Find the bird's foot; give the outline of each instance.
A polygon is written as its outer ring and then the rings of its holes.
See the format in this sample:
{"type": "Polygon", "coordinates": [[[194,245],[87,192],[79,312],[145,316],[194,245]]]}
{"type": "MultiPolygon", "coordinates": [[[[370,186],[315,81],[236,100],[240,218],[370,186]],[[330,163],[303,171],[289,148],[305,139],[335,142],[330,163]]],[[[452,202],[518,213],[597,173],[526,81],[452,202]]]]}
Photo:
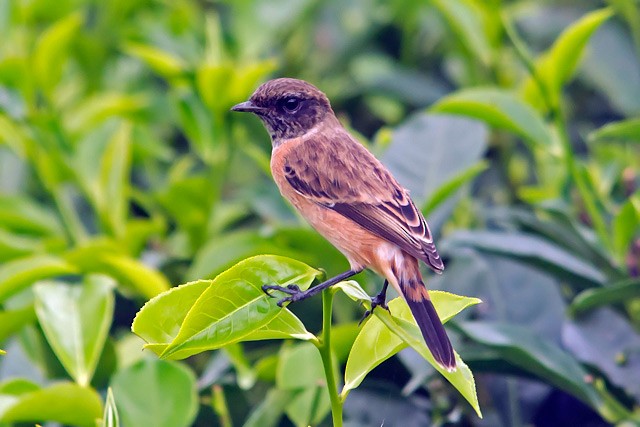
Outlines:
{"type": "Polygon", "coordinates": [[[308,291],[302,291],[298,286],[294,284],[290,284],[285,287],[276,285],[263,285],[262,290],[270,297],[274,298],[277,297],[270,292],[273,291],[279,291],[289,295],[281,299],[277,302],[277,306],[282,307],[285,302],[294,302],[302,300],[310,296],[308,291]]]}
{"type": "Polygon", "coordinates": [[[384,290],[371,299],[371,310],[366,310],[363,316],[358,325],[360,326],[373,312],[376,307],[380,307],[388,311],[390,311],[386,302],[386,288],[384,290]]]}

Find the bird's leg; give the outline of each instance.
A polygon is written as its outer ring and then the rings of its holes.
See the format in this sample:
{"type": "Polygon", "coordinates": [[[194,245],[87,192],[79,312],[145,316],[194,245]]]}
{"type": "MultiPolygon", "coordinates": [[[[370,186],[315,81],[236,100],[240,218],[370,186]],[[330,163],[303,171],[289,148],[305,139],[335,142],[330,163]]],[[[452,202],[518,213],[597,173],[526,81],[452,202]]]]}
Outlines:
{"type": "Polygon", "coordinates": [[[375,307],[379,306],[388,311],[389,309],[386,303],[386,295],[388,284],[388,280],[385,280],[383,286],[381,290],[375,297],[371,298],[371,309],[366,311],[363,316],[359,323],[359,325],[368,317],[372,314],[375,307]]]}
{"type": "Polygon", "coordinates": [[[277,302],[277,305],[281,307],[286,301],[293,302],[300,301],[315,295],[323,290],[344,280],[362,271],[362,269],[359,270],[351,269],[325,281],[305,291],[301,291],[297,285],[291,284],[285,287],[274,285],[263,285],[262,290],[271,297],[276,297],[269,292],[275,290],[283,292],[290,296],[283,298],[277,302]]]}

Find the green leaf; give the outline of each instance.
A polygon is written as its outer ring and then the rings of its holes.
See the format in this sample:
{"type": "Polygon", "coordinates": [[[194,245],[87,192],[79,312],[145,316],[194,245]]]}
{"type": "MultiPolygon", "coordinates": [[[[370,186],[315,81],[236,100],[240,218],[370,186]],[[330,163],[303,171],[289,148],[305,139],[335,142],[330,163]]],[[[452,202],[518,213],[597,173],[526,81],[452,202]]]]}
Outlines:
{"type": "Polygon", "coordinates": [[[35,321],[35,313],[33,305],[30,305],[22,308],[10,310],[0,311],[0,342],[2,342],[19,330],[25,325],[35,321]]]}
{"type": "Polygon", "coordinates": [[[287,339],[312,340],[316,337],[307,330],[301,320],[289,310],[285,309],[268,324],[242,338],[243,341],[249,341],[273,339],[287,339]]]}
{"type": "Polygon", "coordinates": [[[146,298],[151,298],[170,288],[169,280],[159,271],[147,266],[137,259],[117,252],[117,247],[110,242],[96,241],[90,242],[67,253],[64,257],[81,268],[83,272],[105,274],[116,279],[120,291],[141,295],[146,298]]]}
{"type": "Polygon", "coordinates": [[[490,166],[486,161],[480,161],[467,169],[459,173],[447,182],[441,185],[438,189],[433,192],[429,198],[424,204],[422,208],[423,213],[427,215],[432,212],[448,198],[454,195],[462,186],[471,181],[490,166]]]}
{"type": "Polygon", "coordinates": [[[443,15],[451,28],[458,38],[464,45],[469,54],[475,56],[486,66],[490,64],[492,57],[492,49],[482,18],[482,13],[477,4],[471,1],[459,0],[432,0],[431,2],[443,15]]]}
{"type": "Polygon", "coordinates": [[[395,129],[391,143],[381,159],[402,185],[409,189],[415,202],[421,204],[438,190],[440,186],[455,178],[462,172],[473,166],[480,160],[487,146],[488,132],[484,124],[474,120],[448,115],[419,113],[412,116],[401,125],[395,129]]]}
{"type": "Polygon", "coordinates": [[[267,392],[265,399],[257,406],[253,410],[243,425],[243,427],[275,427],[279,425],[279,422],[286,406],[290,404],[293,393],[292,392],[280,390],[275,387],[267,392]]]}
{"type": "Polygon", "coordinates": [[[606,279],[604,275],[600,270],[558,246],[536,236],[520,233],[489,231],[458,231],[447,238],[446,243],[440,246],[459,247],[472,247],[482,251],[497,254],[536,266],[554,274],[563,279],[572,281],[577,286],[582,287],[602,285],[606,279]]]}
{"type": "Polygon", "coordinates": [[[542,340],[525,327],[506,324],[475,321],[458,323],[456,328],[469,338],[488,347],[498,353],[498,357],[535,375],[548,383],[577,397],[595,409],[609,422],[617,422],[622,420],[626,414],[620,414],[617,407],[608,406],[606,401],[594,387],[584,380],[588,374],[576,360],[559,348],[546,341],[542,340]]]}
{"type": "Polygon", "coordinates": [[[74,13],[57,22],[45,31],[38,39],[33,54],[33,72],[37,82],[44,91],[50,94],[51,91],[61,78],[63,71],[63,67],[70,50],[70,46],[74,39],[83,22],[83,16],[79,13],[74,13]]]}
{"type": "Polygon", "coordinates": [[[127,94],[112,92],[101,92],[89,98],[84,99],[81,103],[65,116],[65,128],[74,134],[82,134],[99,126],[107,119],[115,116],[117,117],[128,118],[140,112],[147,106],[148,102],[147,98],[142,95],[134,94],[127,94]]]}
{"type": "Polygon", "coordinates": [[[593,288],[585,290],[576,296],[569,307],[569,311],[572,316],[578,316],[586,312],[602,306],[628,302],[640,297],[640,279],[630,278],[610,284],[602,288],[593,288]]]}
{"type": "Polygon", "coordinates": [[[51,210],[37,204],[30,199],[16,196],[0,195],[0,226],[16,232],[21,232],[29,234],[46,235],[63,235],[63,230],[55,215],[51,210]]]}
{"type": "Polygon", "coordinates": [[[35,308],[39,322],[52,349],[69,374],[79,385],[87,386],[90,382],[101,354],[111,324],[114,308],[113,283],[110,279],[100,276],[88,276],[82,285],[72,285],[60,282],[41,282],[35,286],[35,308]]]}
{"type": "Polygon", "coordinates": [[[589,142],[594,143],[604,143],[608,142],[627,143],[640,143],[640,119],[636,118],[607,124],[592,132],[588,136],[589,142]]]}
{"type": "Polygon", "coordinates": [[[0,422],[9,423],[50,421],[82,427],[95,427],[95,421],[100,418],[102,411],[102,405],[99,395],[94,389],[67,382],[60,382],[41,389],[34,390],[31,386],[27,389],[22,389],[20,393],[12,393],[6,394],[5,390],[0,390],[0,422]]]}
{"type": "Polygon", "coordinates": [[[107,396],[105,404],[104,412],[102,420],[101,427],[120,427],[119,415],[118,412],[113,395],[112,387],[109,387],[107,391],[107,396]]]}
{"type": "Polygon", "coordinates": [[[184,365],[178,363],[153,359],[145,359],[130,367],[115,373],[110,384],[116,401],[119,417],[124,426],[184,427],[191,426],[196,416],[198,408],[198,397],[196,385],[196,379],[192,371],[184,365]]]}
{"type": "MultiPolygon", "coordinates": [[[[552,105],[558,105],[563,85],[569,81],[575,72],[587,44],[592,34],[598,29],[601,24],[612,16],[614,12],[606,8],[591,12],[582,16],[579,20],[563,31],[551,47],[536,61],[535,70],[537,76],[544,86],[552,105]]],[[[529,77],[522,88],[525,99],[534,105],[540,105],[540,101],[543,97],[533,77],[529,77]]]]}
{"type": "Polygon", "coordinates": [[[125,231],[125,223],[128,212],[128,187],[131,171],[131,143],[132,125],[128,122],[123,122],[107,145],[101,159],[98,182],[97,197],[99,213],[103,222],[115,236],[122,237],[125,231]]]}
{"type": "Polygon", "coordinates": [[[186,66],[182,59],[155,47],[138,43],[127,43],[124,49],[129,54],[138,58],[144,62],[157,73],[166,78],[171,79],[179,76],[186,71],[186,66]]]}
{"type": "MultiPolygon", "coordinates": [[[[432,107],[430,111],[463,115],[481,120],[494,127],[510,131],[524,138],[533,143],[543,147],[552,147],[552,138],[549,130],[542,117],[535,110],[509,91],[491,87],[484,88],[472,88],[460,90],[441,99],[432,107]]],[[[556,149],[555,154],[560,154],[556,149]]]]}
{"type": "Polygon", "coordinates": [[[76,267],[57,257],[45,255],[35,255],[13,260],[0,265],[0,302],[14,294],[29,286],[38,280],[68,274],[73,274],[78,272],[76,267]]]}
{"type": "MultiPolygon", "coordinates": [[[[409,345],[413,348],[451,383],[467,400],[477,413],[481,416],[472,373],[456,353],[456,360],[458,367],[455,372],[448,372],[438,365],[425,344],[420,331],[405,301],[401,298],[396,298],[388,302],[389,310],[374,310],[374,316],[369,318],[356,338],[351,350],[345,371],[345,385],[342,392],[343,397],[358,386],[370,371],[384,361],[409,345]]],[[[441,320],[445,322],[467,307],[480,303],[479,299],[460,296],[440,291],[430,291],[431,298],[441,320]]],[[[368,304],[371,300],[354,281],[340,283],[335,286],[346,292],[350,297],[368,304]]]]}
{"type": "Polygon", "coordinates": [[[140,310],[131,329],[148,343],[147,347],[163,357],[182,358],[203,351],[222,347],[245,338],[254,339],[279,336],[295,336],[304,339],[310,338],[303,325],[292,318],[292,314],[276,306],[277,298],[269,298],[261,289],[262,284],[277,284],[281,285],[296,284],[304,290],[322,273],[298,261],[273,255],[263,255],[242,261],[210,281],[199,281],[186,284],[159,295],[150,301],[140,310]],[[280,322],[270,323],[281,315],[285,316],[280,322]]]}
{"type": "Polygon", "coordinates": [[[0,355],[5,355],[6,353],[6,351],[1,349],[0,350],[0,355]]]}
{"type": "Polygon", "coordinates": [[[283,347],[279,359],[276,377],[276,386],[281,390],[296,392],[285,409],[288,416],[297,425],[310,425],[319,423],[330,410],[330,402],[322,360],[317,347],[309,342],[296,345],[283,347]]]}

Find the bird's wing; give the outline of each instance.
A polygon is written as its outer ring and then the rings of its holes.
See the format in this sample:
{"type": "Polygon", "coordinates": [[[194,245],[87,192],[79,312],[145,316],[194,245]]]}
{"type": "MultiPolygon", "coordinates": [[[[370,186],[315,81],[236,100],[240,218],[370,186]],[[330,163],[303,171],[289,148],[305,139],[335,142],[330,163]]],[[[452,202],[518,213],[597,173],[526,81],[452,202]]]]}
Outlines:
{"type": "Polygon", "coordinates": [[[443,270],[444,266],[434,245],[432,236],[426,221],[409,196],[408,191],[399,185],[393,177],[381,163],[360,144],[351,138],[344,130],[328,136],[317,134],[288,152],[283,171],[288,182],[299,194],[316,203],[339,213],[380,237],[396,245],[406,252],[424,261],[435,271],[439,273],[443,270]]]}

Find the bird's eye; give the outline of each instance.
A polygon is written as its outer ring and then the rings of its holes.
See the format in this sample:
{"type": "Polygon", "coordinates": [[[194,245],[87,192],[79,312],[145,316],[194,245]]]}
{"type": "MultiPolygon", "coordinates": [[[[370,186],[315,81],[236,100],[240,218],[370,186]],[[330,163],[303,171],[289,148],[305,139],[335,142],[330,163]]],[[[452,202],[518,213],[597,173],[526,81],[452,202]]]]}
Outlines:
{"type": "Polygon", "coordinates": [[[296,112],[299,109],[300,105],[300,101],[299,99],[294,97],[289,97],[291,98],[286,98],[283,103],[283,107],[287,112],[292,113],[296,112]]]}

